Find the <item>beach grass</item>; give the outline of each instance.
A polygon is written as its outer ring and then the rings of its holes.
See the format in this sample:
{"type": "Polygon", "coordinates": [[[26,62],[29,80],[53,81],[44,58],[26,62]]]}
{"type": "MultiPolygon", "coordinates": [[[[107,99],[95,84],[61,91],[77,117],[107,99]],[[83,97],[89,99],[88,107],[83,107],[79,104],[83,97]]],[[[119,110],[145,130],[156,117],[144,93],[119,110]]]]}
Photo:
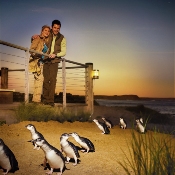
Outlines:
{"type": "Polygon", "coordinates": [[[175,140],[172,135],[162,134],[156,132],[156,131],[152,132],[148,132],[145,134],[141,134],[137,133],[133,130],[131,134],[132,138],[130,142],[129,142],[127,146],[129,151],[129,156],[126,155],[124,150],[122,150],[123,153],[125,158],[124,160],[119,162],[119,163],[123,168],[125,172],[129,175],[133,174],[136,175],[174,175],[175,173],[175,144],[175,140]]]}

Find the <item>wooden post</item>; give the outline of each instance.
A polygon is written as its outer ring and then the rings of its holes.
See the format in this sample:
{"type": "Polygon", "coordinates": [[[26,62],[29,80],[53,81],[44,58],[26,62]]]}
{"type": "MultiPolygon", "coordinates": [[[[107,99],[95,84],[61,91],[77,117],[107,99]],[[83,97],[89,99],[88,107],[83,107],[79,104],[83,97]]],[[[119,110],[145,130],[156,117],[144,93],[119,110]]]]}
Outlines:
{"type": "Polygon", "coordinates": [[[88,63],[84,64],[88,67],[85,68],[85,102],[87,106],[88,111],[92,114],[93,114],[94,107],[93,98],[93,82],[92,75],[93,67],[93,63],[88,63]]]}
{"type": "Polygon", "coordinates": [[[63,90],[63,108],[66,108],[66,63],[64,57],[62,60],[62,76],[63,90]]]}
{"type": "Polygon", "coordinates": [[[1,89],[8,89],[8,68],[2,67],[1,70],[1,89]]]}
{"type": "Polygon", "coordinates": [[[29,103],[29,73],[28,69],[29,65],[29,48],[26,52],[25,63],[25,100],[24,98],[25,102],[25,103],[29,103]]]}

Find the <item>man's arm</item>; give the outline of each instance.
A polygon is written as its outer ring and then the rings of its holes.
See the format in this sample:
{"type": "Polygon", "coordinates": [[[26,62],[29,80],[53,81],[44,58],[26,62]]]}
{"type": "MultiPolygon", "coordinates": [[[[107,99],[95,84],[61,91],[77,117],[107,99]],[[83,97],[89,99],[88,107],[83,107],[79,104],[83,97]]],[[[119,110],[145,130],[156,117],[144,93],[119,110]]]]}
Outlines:
{"type": "Polygon", "coordinates": [[[36,34],[32,36],[31,39],[31,44],[33,41],[34,40],[40,36],[36,34]]]}

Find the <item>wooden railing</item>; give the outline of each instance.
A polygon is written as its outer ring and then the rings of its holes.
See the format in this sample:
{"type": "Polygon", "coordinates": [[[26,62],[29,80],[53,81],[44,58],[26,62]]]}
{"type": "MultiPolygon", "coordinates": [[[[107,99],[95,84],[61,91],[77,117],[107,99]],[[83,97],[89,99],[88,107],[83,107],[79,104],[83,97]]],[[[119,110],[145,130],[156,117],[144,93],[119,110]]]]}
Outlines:
{"type": "MultiPolygon", "coordinates": [[[[84,64],[76,62],[63,58],[61,59],[62,65],[63,66],[58,68],[58,69],[62,69],[62,74],[63,92],[63,107],[66,108],[66,69],[84,68],[85,70],[85,103],[87,106],[88,112],[89,110],[92,114],[93,112],[93,100],[94,102],[93,95],[93,80],[92,76],[93,68],[93,63],[86,63],[84,64]],[[70,63],[77,66],[66,67],[66,62],[70,63]]],[[[35,51],[36,50],[31,50],[27,48],[10,43],[0,40],[0,44],[10,47],[11,47],[25,51],[26,55],[25,60],[25,68],[23,69],[11,69],[2,67],[1,70],[0,74],[1,76],[1,89],[8,89],[8,72],[11,71],[25,71],[25,102],[28,103],[29,101],[29,73],[28,68],[30,53],[28,52],[36,53],[41,55],[48,56],[48,55],[41,52],[35,51]]]]}

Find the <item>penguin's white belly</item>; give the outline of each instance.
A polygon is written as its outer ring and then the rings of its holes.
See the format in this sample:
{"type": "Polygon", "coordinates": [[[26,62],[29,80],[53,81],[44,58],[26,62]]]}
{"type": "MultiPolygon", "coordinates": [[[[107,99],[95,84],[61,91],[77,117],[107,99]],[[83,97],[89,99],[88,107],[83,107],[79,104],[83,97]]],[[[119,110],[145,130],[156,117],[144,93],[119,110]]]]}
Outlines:
{"type": "Polygon", "coordinates": [[[144,131],[144,127],[140,124],[136,125],[138,126],[139,131],[143,133],[144,131]]]}
{"type": "Polygon", "coordinates": [[[3,151],[1,154],[0,152],[0,165],[3,169],[7,169],[8,171],[12,168],[11,167],[9,159],[3,151]]]}
{"type": "Polygon", "coordinates": [[[104,130],[103,126],[99,125],[98,124],[99,129],[104,132],[104,130]]]}
{"type": "Polygon", "coordinates": [[[125,127],[127,125],[123,122],[121,122],[121,125],[125,127]]]}
{"type": "Polygon", "coordinates": [[[57,169],[64,166],[64,164],[62,158],[58,155],[56,154],[54,150],[52,150],[46,153],[46,158],[48,161],[50,166],[53,168],[57,169]]]}
{"type": "Polygon", "coordinates": [[[69,146],[64,147],[66,148],[62,148],[65,153],[67,157],[74,158],[75,154],[74,150],[69,146]]]}
{"type": "Polygon", "coordinates": [[[33,134],[32,137],[33,141],[34,140],[38,138],[40,137],[36,134],[33,134]]]}
{"type": "Polygon", "coordinates": [[[106,125],[109,127],[111,127],[111,124],[108,122],[106,122],[106,125]]]}
{"type": "Polygon", "coordinates": [[[86,143],[82,142],[79,142],[79,143],[83,148],[88,149],[89,149],[86,143]]]}

